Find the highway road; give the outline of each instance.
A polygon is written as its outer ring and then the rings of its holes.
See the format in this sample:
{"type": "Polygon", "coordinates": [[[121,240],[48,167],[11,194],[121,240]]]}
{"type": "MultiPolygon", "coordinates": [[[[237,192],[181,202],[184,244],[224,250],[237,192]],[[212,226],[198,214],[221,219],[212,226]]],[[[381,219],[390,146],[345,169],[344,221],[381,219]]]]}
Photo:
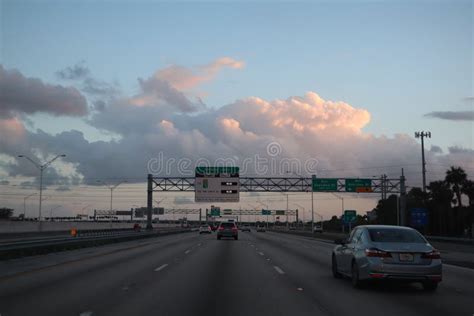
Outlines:
{"type": "Polygon", "coordinates": [[[239,233],[239,240],[216,240],[215,235],[200,235],[194,232],[46,255],[0,262],[0,316],[17,315],[277,315],[405,315],[474,315],[474,270],[448,265],[444,266],[444,279],[436,293],[425,292],[418,285],[376,284],[362,290],[353,289],[349,281],[334,279],[331,274],[330,264],[331,244],[303,237],[269,232],[260,233],[252,232],[239,233]]]}

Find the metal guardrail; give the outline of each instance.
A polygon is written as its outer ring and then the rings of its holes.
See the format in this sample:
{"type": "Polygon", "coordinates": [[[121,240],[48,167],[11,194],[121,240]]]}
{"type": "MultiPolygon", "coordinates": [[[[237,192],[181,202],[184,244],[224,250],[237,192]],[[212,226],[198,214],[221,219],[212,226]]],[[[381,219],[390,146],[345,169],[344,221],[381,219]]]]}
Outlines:
{"type": "Polygon", "coordinates": [[[136,239],[161,236],[178,233],[190,232],[190,229],[174,228],[163,229],[148,231],[136,231],[132,229],[118,229],[88,230],[79,231],[76,237],[71,236],[34,238],[14,241],[4,241],[0,242],[0,260],[36,254],[41,254],[75,248],[85,247],[104,244],[108,243],[126,241],[136,239]]]}

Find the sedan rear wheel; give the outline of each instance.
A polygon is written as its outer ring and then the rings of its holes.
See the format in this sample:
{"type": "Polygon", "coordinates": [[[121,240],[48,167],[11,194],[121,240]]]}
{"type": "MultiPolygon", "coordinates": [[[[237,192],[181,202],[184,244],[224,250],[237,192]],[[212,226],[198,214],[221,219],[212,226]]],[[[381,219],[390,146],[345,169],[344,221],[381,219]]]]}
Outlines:
{"type": "Polygon", "coordinates": [[[352,263],[351,274],[351,278],[352,284],[354,288],[361,288],[363,287],[363,283],[359,278],[359,270],[357,265],[356,262],[354,262],[352,263]]]}

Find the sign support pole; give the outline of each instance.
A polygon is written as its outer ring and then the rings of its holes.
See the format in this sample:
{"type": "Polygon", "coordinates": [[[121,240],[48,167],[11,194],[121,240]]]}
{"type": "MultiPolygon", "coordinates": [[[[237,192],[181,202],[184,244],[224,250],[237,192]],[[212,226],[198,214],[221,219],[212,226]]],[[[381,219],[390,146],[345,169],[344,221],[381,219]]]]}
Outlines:
{"type": "Polygon", "coordinates": [[[147,230],[151,230],[153,229],[152,222],[152,212],[153,192],[153,178],[152,174],[148,174],[147,183],[147,223],[146,228],[147,230]]]}

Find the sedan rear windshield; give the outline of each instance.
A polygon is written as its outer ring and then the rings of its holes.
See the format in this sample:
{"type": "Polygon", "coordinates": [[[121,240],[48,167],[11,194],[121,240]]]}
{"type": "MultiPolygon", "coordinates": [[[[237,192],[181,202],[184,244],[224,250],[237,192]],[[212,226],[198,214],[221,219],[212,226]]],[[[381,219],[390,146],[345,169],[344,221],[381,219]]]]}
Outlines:
{"type": "Polygon", "coordinates": [[[221,226],[227,228],[231,228],[235,226],[235,224],[233,223],[221,223],[221,226]]]}
{"type": "Polygon", "coordinates": [[[427,243],[424,239],[417,231],[404,229],[388,228],[371,228],[367,230],[369,231],[370,239],[374,242],[383,242],[404,243],[427,243]]]}

